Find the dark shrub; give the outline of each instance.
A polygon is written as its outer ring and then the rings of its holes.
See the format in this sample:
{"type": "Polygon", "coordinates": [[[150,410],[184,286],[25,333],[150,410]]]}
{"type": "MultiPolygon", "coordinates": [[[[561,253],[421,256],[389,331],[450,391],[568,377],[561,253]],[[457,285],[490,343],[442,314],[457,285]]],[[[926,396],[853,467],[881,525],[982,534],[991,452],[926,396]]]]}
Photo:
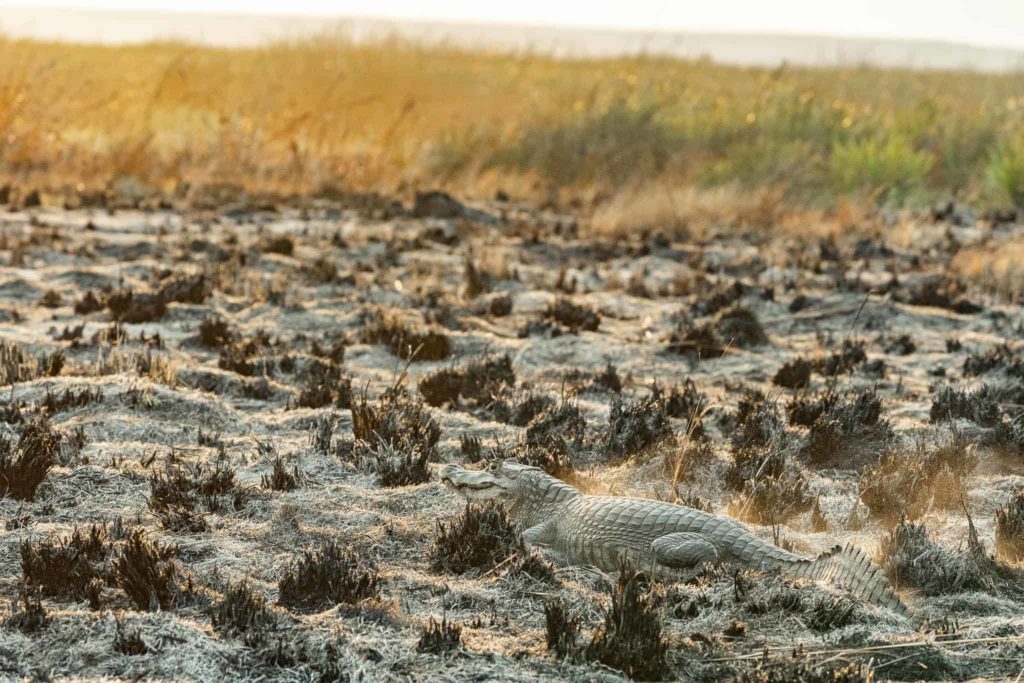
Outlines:
{"type": "Polygon", "coordinates": [[[518,549],[518,533],[510,521],[503,507],[491,504],[480,507],[467,504],[463,514],[447,523],[438,520],[433,546],[430,551],[431,565],[435,570],[461,574],[474,570],[481,572],[490,570],[513,555],[518,549]]]}
{"type": "Polygon", "coordinates": [[[44,415],[34,419],[25,426],[16,444],[12,446],[8,441],[0,437],[0,495],[27,501],[32,500],[38,487],[53,466],[57,464],[61,440],[59,435],[44,415]]]}
{"type": "Polygon", "coordinates": [[[127,594],[138,610],[147,611],[168,610],[173,607],[178,592],[175,583],[177,568],[173,558],[177,553],[177,548],[173,546],[165,547],[149,541],[141,530],[134,530],[121,546],[120,553],[114,562],[114,571],[118,584],[127,594]]]}
{"type": "Polygon", "coordinates": [[[85,534],[76,527],[71,536],[55,542],[49,539],[34,541],[24,540],[20,546],[20,558],[23,577],[26,585],[36,587],[46,596],[85,599],[90,595],[92,582],[96,580],[107,582],[112,578],[108,562],[112,550],[109,538],[104,527],[92,525],[85,534]]]}
{"type": "Polygon", "coordinates": [[[422,628],[420,637],[416,647],[418,653],[442,654],[461,649],[463,645],[461,636],[462,626],[448,621],[445,615],[439,623],[432,616],[427,625],[422,628]]]}
{"type": "Polygon", "coordinates": [[[611,593],[611,605],[603,609],[605,618],[594,634],[590,643],[582,653],[586,660],[595,661],[622,672],[634,680],[655,681],[666,680],[671,672],[667,659],[668,644],[662,633],[662,621],[655,604],[655,600],[642,575],[624,569],[611,593]]]}
{"type": "Polygon", "coordinates": [[[365,600],[379,597],[382,581],[375,568],[367,563],[351,549],[344,548],[332,542],[315,551],[309,549],[287,569],[279,581],[279,604],[296,609],[315,610],[341,603],[353,605],[365,600]]]}
{"type": "Polygon", "coordinates": [[[587,307],[576,304],[566,298],[559,298],[548,306],[544,314],[545,318],[554,321],[567,328],[574,333],[581,331],[597,331],[601,318],[597,312],[587,307]]]}

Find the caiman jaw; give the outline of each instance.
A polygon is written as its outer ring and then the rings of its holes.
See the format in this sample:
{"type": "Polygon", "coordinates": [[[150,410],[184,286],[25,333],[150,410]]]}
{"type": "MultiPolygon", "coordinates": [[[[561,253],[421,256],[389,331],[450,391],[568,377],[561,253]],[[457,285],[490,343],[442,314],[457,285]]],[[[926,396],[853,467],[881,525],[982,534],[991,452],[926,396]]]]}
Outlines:
{"type": "Polygon", "coordinates": [[[494,497],[503,490],[496,482],[494,476],[485,471],[475,471],[465,470],[455,465],[447,465],[440,471],[440,478],[441,482],[461,495],[470,499],[486,499],[494,497]]]}

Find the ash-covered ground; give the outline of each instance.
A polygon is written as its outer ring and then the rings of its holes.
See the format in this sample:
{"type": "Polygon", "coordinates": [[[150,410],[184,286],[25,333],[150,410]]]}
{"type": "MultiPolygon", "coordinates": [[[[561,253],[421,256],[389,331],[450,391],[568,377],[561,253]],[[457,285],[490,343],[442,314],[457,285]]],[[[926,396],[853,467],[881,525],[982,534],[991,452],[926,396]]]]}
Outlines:
{"type": "Polygon", "coordinates": [[[830,237],[735,229],[685,240],[641,233],[616,243],[587,237],[574,218],[502,202],[472,210],[434,196],[412,211],[384,200],[323,202],[208,211],[28,209],[0,214],[0,419],[1,442],[0,671],[5,677],[197,680],[618,680],[625,677],[695,680],[817,680],[1014,678],[1024,669],[1024,359],[1020,309],[949,273],[954,253],[1014,238],[1024,226],[937,216],[901,216],[878,231],[854,230],[830,237]],[[912,611],[906,617],[854,599],[840,588],[709,567],[692,585],[629,584],[586,567],[558,567],[520,547],[501,510],[474,510],[436,481],[441,462],[478,463],[514,456],[570,480],[586,491],[676,500],[741,519],[765,537],[808,557],[850,541],[876,556],[912,611]]]}

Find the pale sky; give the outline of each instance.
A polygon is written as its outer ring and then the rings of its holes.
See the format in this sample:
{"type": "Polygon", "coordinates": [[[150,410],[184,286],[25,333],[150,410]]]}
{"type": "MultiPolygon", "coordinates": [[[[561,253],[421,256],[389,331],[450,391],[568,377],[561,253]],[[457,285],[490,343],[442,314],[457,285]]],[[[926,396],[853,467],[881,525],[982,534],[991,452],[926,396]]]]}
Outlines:
{"type": "Polygon", "coordinates": [[[715,32],[801,33],[890,38],[910,38],[957,41],[983,46],[998,46],[1024,49],[1024,0],[636,0],[609,2],[569,2],[565,0],[504,0],[497,2],[482,0],[337,0],[331,3],[315,0],[53,0],[29,2],[22,0],[0,0],[0,6],[53,6],[97,9],[274,14],[519,23],[562,26],[648,30],[652,29],[715,32]]]}

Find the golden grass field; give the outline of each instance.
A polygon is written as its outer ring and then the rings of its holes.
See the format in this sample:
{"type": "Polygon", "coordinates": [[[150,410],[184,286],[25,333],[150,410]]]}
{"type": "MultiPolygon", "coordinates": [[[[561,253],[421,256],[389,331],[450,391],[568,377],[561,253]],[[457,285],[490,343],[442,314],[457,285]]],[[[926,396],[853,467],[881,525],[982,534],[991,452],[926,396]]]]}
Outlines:
{"type": "Polygon", "coordinates": [[[502,189],[519,198],[579,204],[602,231],[645,224],[658,228],[719,222],[768,223],[795,211],[830,212],[845,205],[919,206],[935,199],[957,198],[992,207],[1024,203],[1024,74],[997,75],[848,68],[742,68],[656,57],[567,61],[536,54],[491,53],[393,40],[359,44],[335,34],[249,49],[224,49],[171,42],[121,47],[0,39],[0,180],[55,192],[107,189],[126,195],[157,192],[173,196],[206,187],[286,194],[315,193],[326,188],[402,192],[412,187],[442,187],[479,199],[502,189]]]}

